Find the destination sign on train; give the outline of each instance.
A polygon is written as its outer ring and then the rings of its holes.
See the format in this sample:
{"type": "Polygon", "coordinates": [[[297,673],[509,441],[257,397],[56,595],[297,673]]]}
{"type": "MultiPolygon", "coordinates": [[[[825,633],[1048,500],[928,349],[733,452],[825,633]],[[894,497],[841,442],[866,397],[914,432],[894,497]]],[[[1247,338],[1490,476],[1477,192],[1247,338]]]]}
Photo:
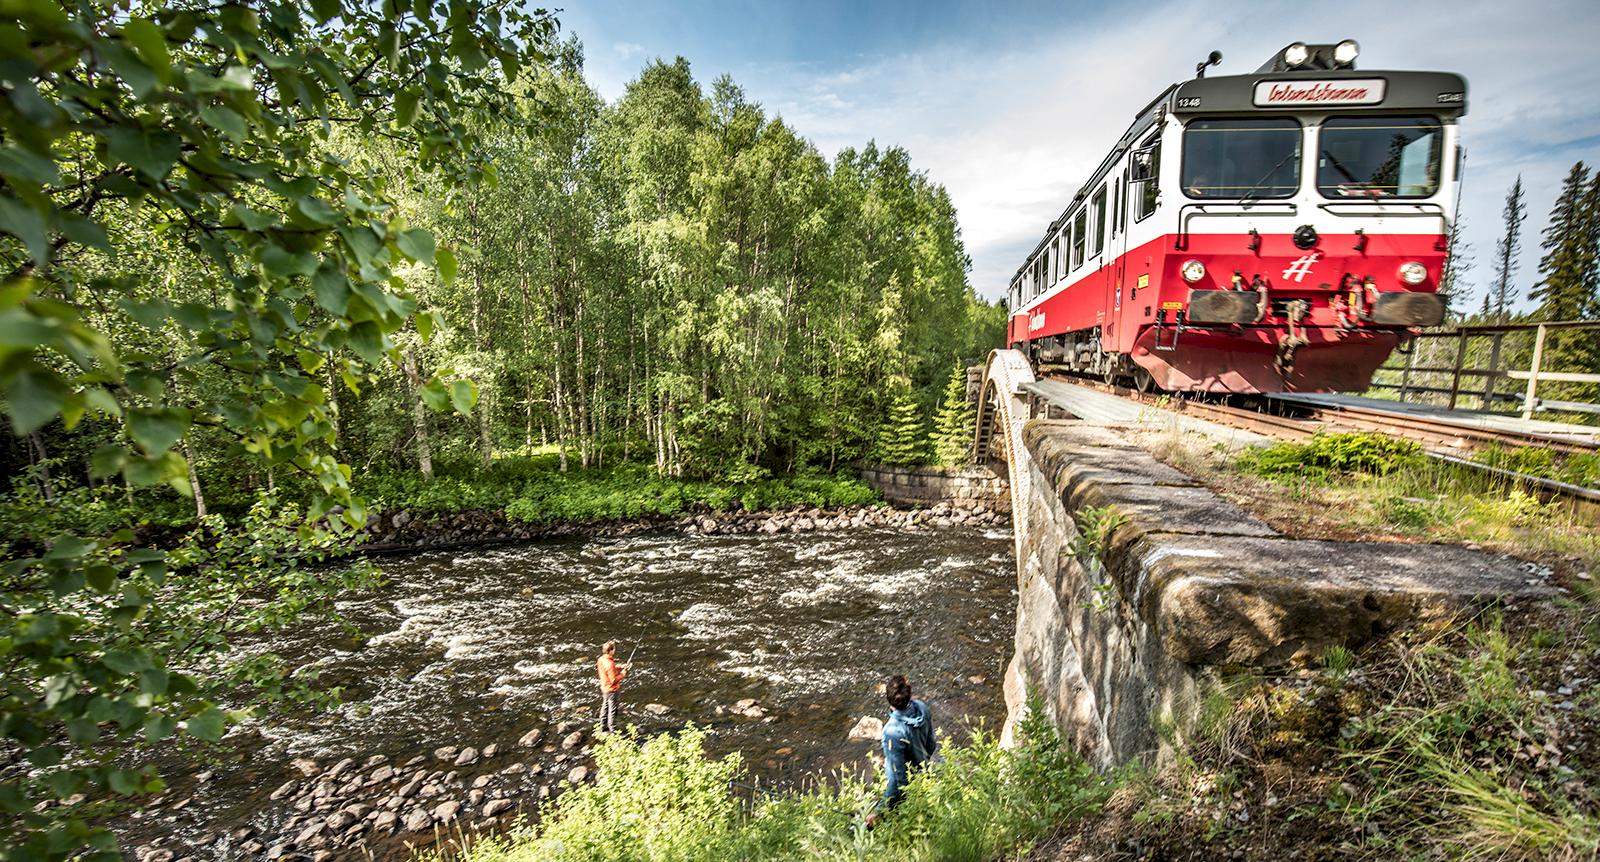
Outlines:
{"type": "Polygon", "coordinates": [[[1386,83],[1382,78],[1310,81],[1264,81],[1256,84],[1254,90],[1254,104],[1259,107],[1295,107],[1309,105],[1364,105],[1381,103],[1385,95],[1386,83]]]}

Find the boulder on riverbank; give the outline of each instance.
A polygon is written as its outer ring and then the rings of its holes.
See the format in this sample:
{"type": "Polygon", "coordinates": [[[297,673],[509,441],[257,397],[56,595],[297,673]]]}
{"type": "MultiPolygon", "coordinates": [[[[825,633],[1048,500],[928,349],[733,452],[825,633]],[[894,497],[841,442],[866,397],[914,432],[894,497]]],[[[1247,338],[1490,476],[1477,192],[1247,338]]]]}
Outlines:
{"type": "Polygon", "coordinates": [[[852,740],[865,741],[873,741],[882,740],[883,722],[880,718],[869,716],[862,716],[848,732],[848,738],[852,740]]]}

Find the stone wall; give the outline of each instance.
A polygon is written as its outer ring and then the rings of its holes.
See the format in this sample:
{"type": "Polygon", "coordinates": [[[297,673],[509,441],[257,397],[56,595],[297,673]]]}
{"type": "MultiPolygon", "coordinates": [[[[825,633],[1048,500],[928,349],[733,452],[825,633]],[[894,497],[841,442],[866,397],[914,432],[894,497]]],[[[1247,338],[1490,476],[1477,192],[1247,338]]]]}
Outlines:
{"type": "Polygon", "coordinates": [[[954,468],[928,466],[912,467],[869,465],[861,469],[860,478],[880,493],[889,502],[901,505],[931,505],[944,502],[966,507],[982,506],[993,510],[1009,511],[1011,507],[1006,480],[987,467],[973,466],[954,468]]]}
{"type": "Polygon", "coordinates": [[[1033,420],[1023,428],[1024,451],[1011,469],[1029,471],[1030,493],[1012,519],[1018,533],[1018,606],[1015,651],[1005,680],[1008,737],[1032,697],[1092,762],[1103,768],[1142,758],[1166,759],[1192,729],[1204,694],[1221,681],[1224,669],[1263,668],[1316,658],[1332,644],[1356,647],[1401,628],[1469,610],[1507,595],[1548,596],[1549,587],[1528,582],[1519,562],[1454,546],[1316,541],[1286,537],[1125,439],[1112,427],[1073,421],[1033,420]],[[1102,538],[1094,525],[1116,525],[1102,538]]]}

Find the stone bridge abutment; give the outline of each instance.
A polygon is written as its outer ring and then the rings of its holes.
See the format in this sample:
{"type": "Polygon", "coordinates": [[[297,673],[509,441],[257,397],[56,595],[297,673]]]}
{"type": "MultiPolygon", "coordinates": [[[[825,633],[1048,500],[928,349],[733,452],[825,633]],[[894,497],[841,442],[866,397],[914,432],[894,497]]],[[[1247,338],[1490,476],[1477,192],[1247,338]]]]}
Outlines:
{"type": "Polygon", "coordinates": [[[1528,584],[1516,560],[1452,546],[1315,540],[1285,536],[1134,443],[1128,424],[1033,418],[1034,376],[1019,351],[993,351],[982,376],[974,457],[1003,462],[1010,480],[1017,570],[1018,609],[1014,650],[1005,679],[1008,741],[1029,703],[1041,708],[1091,762],[1101,767],[1168,756],[1195,727],[1203,699],[1230,674],[1317,659],[1331,646],[1358,647],[1403,628],[1450,618],[1511,596],[1544,597],[1549,587],[1528,584]]]}

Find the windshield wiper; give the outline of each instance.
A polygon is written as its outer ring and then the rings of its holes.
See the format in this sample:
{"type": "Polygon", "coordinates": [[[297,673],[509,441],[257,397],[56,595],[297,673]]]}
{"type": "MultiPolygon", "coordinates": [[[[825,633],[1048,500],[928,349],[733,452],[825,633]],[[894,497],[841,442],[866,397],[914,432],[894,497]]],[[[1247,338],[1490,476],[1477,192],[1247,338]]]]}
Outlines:
{"type": "Polygon", "coordinates": [[[1265,182],[1273,176],[1289,159],[1298,155],[1298,148],[1287,153],[1240,197],[1239,205],[1248,206],[1252,196],[1260,190],[1265,182]]]}

